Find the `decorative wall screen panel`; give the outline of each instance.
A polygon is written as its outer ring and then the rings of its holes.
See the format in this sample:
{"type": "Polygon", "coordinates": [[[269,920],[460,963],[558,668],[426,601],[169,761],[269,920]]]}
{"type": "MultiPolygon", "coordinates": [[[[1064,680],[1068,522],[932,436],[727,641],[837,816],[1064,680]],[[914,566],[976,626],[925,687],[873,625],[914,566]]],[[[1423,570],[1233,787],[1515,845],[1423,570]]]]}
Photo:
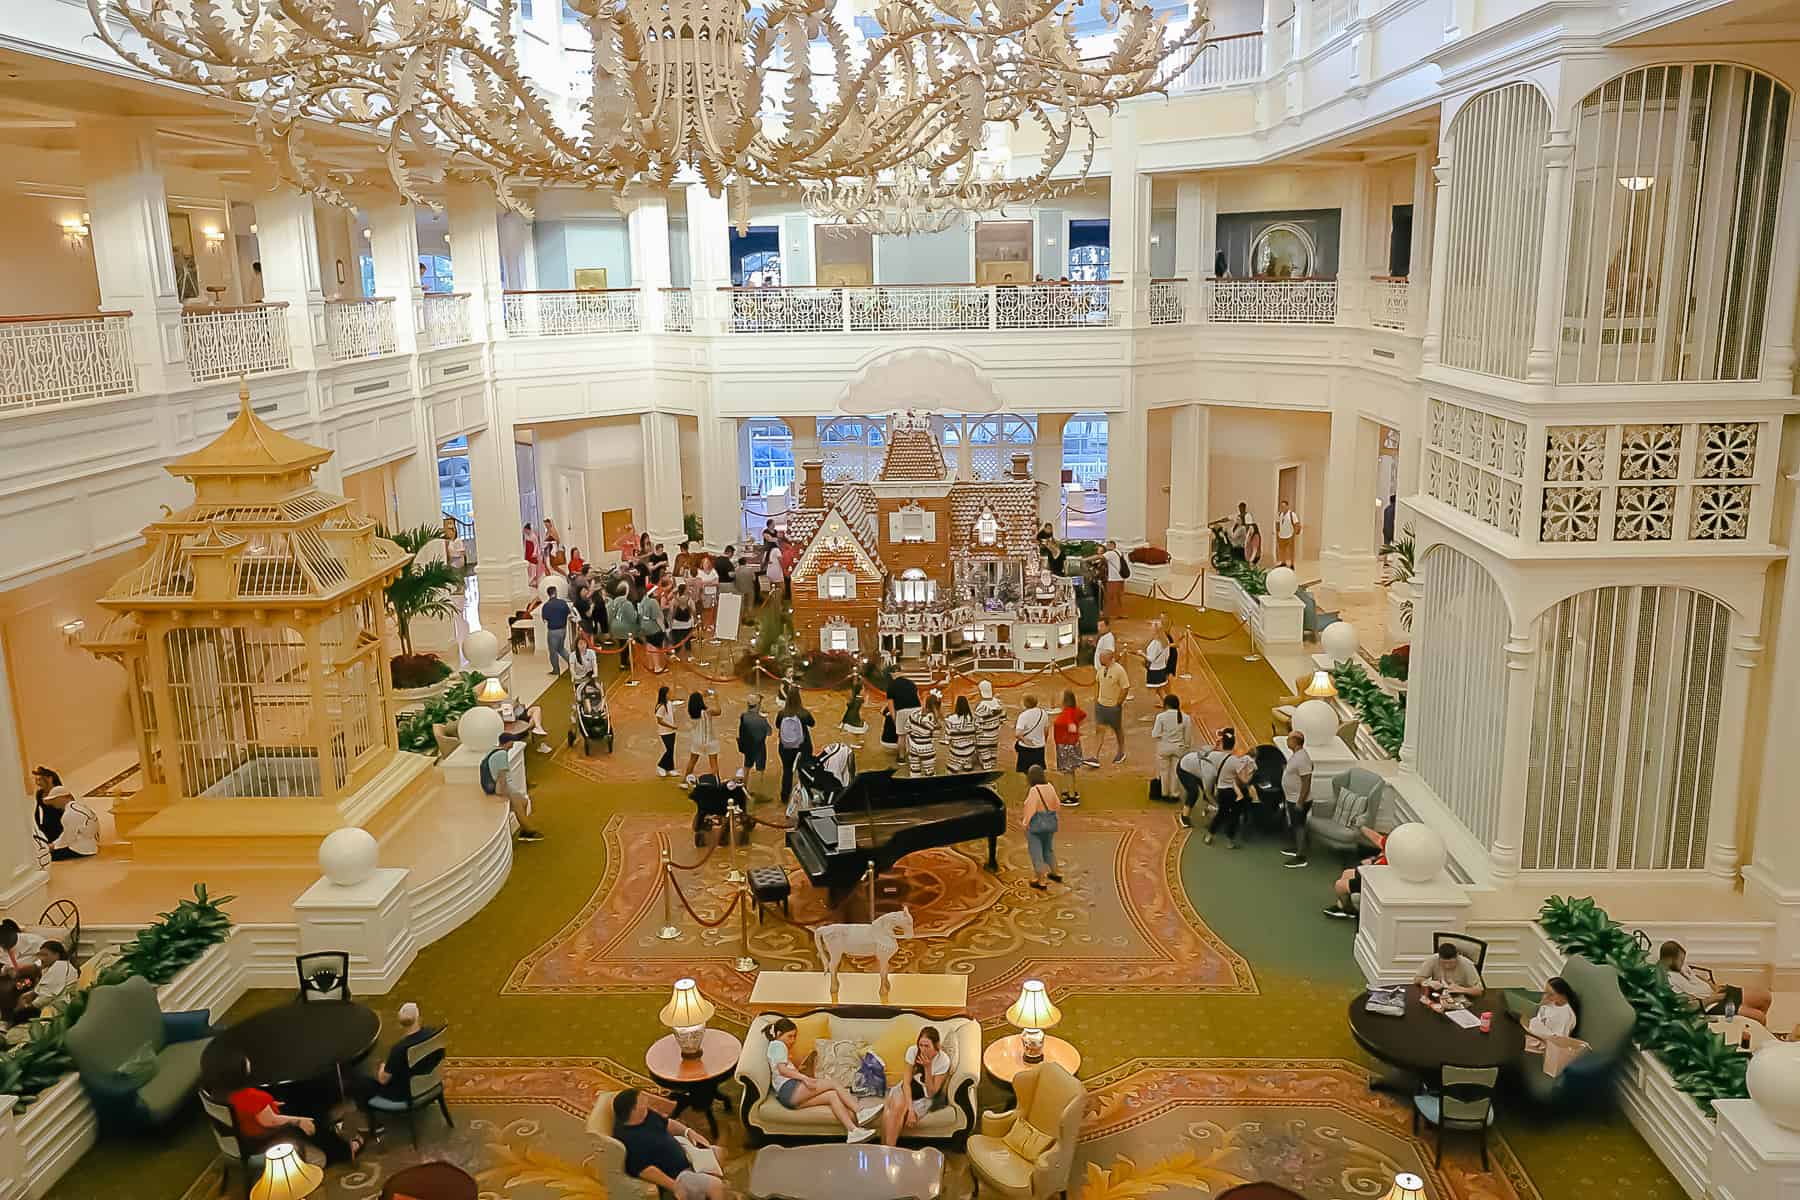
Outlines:
{"type": "Polygon", "coordinates": [[[1791,94],[1765,74],[1721,63],[1643,67],[1610,80],[1583,99],[1577,116],[1559,379],[1570,384],[1755,379],[1759,365],[1791,94]]]}
{"type": "Polygon", "coordinates": [[[1523,480],[1527,427],[1522,423],[1434,398],[1428,401],[1428,433],[1422,486],[1425,493],[1505,533],[1518,536],[1524,484],[1523,480]]]}
{"type": "Polygon", "coordinates": [[[1496,835],[1505,720],[1506,671],[1504,646],[1511,631],[1507,607],[1497,584],[1477,561],[1447,546],[1430,548],[1422,559],[1421,591],[1414,631],[1414,669],[1409,708],[1415,728],[1419,772],[1437,795],[1477,839],[1490,844],[1496,835]]]}
{"type": "Polygon", "coordinates": [[[1715,599],[1683,588],[1611,587],[1580,593],[1561,602],[1540,618],[1538,663],[1521,866],[1539,870],[1695,870],[1704,867],[1719,715],[1726,669],[1730,610],[1715,599]]]}
{"type": "Polygon", "coordinates": [[[1522,82],[1481,94],[1460,111],[1450,127],[1451,159],[1448,244],[1442,267],[1446,271],[1441,356],[1445,365],[1522,380],[1531,343],[1539,272],[1546,178],[1544,146],[1549,133],[1550,111],[1540,92],[1522,82]]]}

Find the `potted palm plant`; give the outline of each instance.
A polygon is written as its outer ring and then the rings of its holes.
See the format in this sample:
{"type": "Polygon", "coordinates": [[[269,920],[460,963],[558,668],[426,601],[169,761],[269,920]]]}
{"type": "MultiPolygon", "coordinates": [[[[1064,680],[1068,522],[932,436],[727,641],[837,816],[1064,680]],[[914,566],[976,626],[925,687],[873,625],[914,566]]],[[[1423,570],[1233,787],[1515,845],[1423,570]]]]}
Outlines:
{"type": "Polygon", "coordinates": [[[404,708],[435,697],[450,683],[453,668],[434,653],[415,653],[411,636],[413,621],[420,619],[450,619],[459,611],[456,597],[463,587],[463,576],[441,556],[423,557],[421,552],[446,537],[440,526],[422,525],[409,529],[379,530],[379,535],[393,541],[411,556],[406,567],[383,589],[387,605],[394,618],[401,652],[389,661],[396,703],[404,708]]]}
{"type": "Polygon", "coordinates": [[[1415,571],[1415,534],[1409,526],[1394,542],[1382,546],[1381,551],[1386,563],[1384,583],[1386,587],[1394,628],[1410,631],[1417,592],[1413,582],[1415,571]]]}

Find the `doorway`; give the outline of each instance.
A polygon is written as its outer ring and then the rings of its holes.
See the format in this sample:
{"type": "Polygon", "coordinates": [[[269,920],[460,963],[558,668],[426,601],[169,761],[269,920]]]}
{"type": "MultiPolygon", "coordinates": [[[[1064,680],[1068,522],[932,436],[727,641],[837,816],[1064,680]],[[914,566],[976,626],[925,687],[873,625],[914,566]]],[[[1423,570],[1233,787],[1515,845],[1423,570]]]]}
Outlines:
{"type": "Polygon", "coordinates": [[[590,540],[589,531],[587,498],[584,473],[580,469],[558,468],[556,472],[556,487],[553,513],[563,514],[559,521],[559,529],[567,540],[570,548],[587,547],[590,556],[598,549],[590,540]]]}
{"type": "Polygon", "coordinates": [[[1266,546],[1274,551],[1273,561],[1278,565],[1296,566],[1302,556],[1302,546],[1307,540],[1307,531],[1299,525],[1303,504],[1303,464],[1278,464],[1276,486],[1276,511],[1271,515],[1268,536],[1271,540],[1266,546]],[[1280,535],[1282,527],[1281,508],[1284,501],[1293,515],[1295,534],[1292,547],[1285,547],[1280,535]]]}

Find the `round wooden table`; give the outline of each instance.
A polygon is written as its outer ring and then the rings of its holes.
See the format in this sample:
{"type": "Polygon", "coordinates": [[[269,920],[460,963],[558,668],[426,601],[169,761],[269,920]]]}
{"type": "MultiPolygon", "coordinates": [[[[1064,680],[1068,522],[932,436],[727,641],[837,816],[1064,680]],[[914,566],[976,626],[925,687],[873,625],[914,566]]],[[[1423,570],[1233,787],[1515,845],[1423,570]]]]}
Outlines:
{"type": "Polygon", "coordinates": [[[733,1035],[722,1030],[708,1029],[704,1032],[701,1054],[694,1058],[682,1057],[675,1035],[667,1035],[654,1042],[646,1053],[646,1067],[649,1074],[672,1094],[676,1102],[671,1118],[690,1108],[704,1116],[709,1126],[709,1137],[718,1137],[714,1107],[719,1099],[719,1085],[734,1072],[742,1050],[742,1043],[733,1035]]]}
{"type": "Polygon", "coordinates": [[[320,1000],[287,1004],[249,1017],[216,1036],[202,1054],[202,1076],[208,1083],[229,1078],[234,1064],[245,1056],[250,1060],[252,1084],[267,1088],[296,1085],[334,1074],[338,1068],[360,1061],[376,1044],[382,1023],[374,1010],[352,1001],[320,1000]]]}
{"type": "Polygon", "coordinates": [[[1491,1012],[1491,1032],[1460,1028],[1445,1015],[1426,1006],[1426,995],[1417,985],[1407,985],[1405,1014],[1396,1018],[1367,1011],[1367,990],[1351,1001],[1348,1014],[1351,1031],[1357,1042],[1370,1054],[1402,1072],[1370,1083],[1372,1088],[1412,1095],[1422,1082],[1437,1082],[1445,1064],[1474,1068],[1503,1067],[1518,1060],[1524,1050],[1525,1032],[1509,1013],[1503,992],[1492,990],[1471,998],[1471,1013],[1491,1012]]]}
{"type": "MultiPolygon", "coordinates": [[[[1013,1034],[996,1039],[983,1052],[983,1066],[989,1076],[999,1083],[1010,1086],[1019,1073],[1036,1065],[1025,1060],[1022,1034],[1013,1034]]],[[[1056,1063],[1073,1075],[1078,1073],[1082,1061],[1079,1051],[1070,1043],[1058,1037],[1045,1035],[1043,1061],[1056,1063]]]]}
{"type": "Polygon", "coordinates": [[[381,1191],[381,1200],[391,1200],[398,1196],[412,1197],[416,1200],[478,1200],[479,1188],[476,1180],[464,1170],[447,1162],[433,1161],[406,1168],[389,1177],[381,1191]]]}

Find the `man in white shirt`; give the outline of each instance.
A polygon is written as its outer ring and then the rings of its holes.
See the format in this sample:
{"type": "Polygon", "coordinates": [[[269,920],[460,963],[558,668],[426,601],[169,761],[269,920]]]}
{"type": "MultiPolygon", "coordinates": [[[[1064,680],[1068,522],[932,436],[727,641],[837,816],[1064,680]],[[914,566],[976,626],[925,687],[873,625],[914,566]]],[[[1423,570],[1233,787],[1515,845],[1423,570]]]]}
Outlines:
{"type": "Polygon", "coordinates": [[[1297,515],[1290,506],[1288,500],[1282,499],[1279,503],[1278,515],[1275,523],[1276,543],[1276,565],[1294,567],[1295,549],[1297,533],[1302,527],[1297,515]]]}
{"type": "Polygon", "coordinates": [[[1025,696],[1024,707],[1015,724],[1016,771],[1021,774],[1027,774],[1032,766],[1045,767],[1045,741],[1052,722],[1051,714],[1039,705],[1035,696],[1025,696]]]}
{"type": "Polygon", "coordinates": [[[1094,658],[1095,663],[1099,663],[1104,656],[1117,656],[1117,643],[1109,621],[1106,617],[1101,617],[1097,623],[1098,634],[1096,639],[1094,658]]]}
{"type": "Polygon", "coordinates": [[[1283,866],[1293,868],[1308,866],[1306,850],[1307,818],[1312,804],[1311,790],[1314,765],[1309,752],[1305,750],[1305,735],[1296,729],[1288,735],[1288,745],[1291,752],[1281,777],[1292,840],[1291,848],[1281,851],[1288,860],[1283,866]]]}
{"type": "Polygon", "coordinates": [[[45,940],[38,935],[23,931],[16,921],[10,918],[0,919],[0,976],[13,976],[20,968],[32,966],[45,940]]]}
{"type": "Polygon", "coordinates": [[[52,860],[59,861],[89,857],[98,854],[99,819],[91,807],[83,800],[73,799],[64,805],[62,833],[51,846],[52,860]]]}
{"type": "Polygon", "coordinates": [[[1107,540],[1103,553],[1105,568],[1105,577],[1103,597],[1103,612],[1109,617],[1118,615],[1121,611],[1125,577],[1124,558],[1115,541],[1107,540]]]}

